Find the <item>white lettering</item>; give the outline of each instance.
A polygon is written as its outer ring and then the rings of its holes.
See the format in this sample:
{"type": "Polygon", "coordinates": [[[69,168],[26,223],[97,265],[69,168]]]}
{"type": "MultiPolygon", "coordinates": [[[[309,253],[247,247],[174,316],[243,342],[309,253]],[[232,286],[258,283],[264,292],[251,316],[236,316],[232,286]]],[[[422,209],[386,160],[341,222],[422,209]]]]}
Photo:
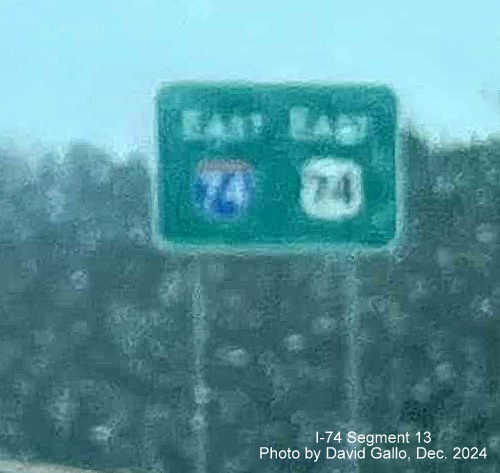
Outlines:
{"type": "Polygon", "coordinates": [[[255,135],[259,135],[262,133],[263,123],[263,118],[261,114],[253,113],[250,118],[251,119],[253,132],[255,135]]]}
{"type": "MultiPolygon", "coordinates": [[[[289,112],[289,136],[296,141],[311,141],[334,140],[344,146],[354,146],[360,144],[366,139],[368,132],[368,117],[363,115],[341,115],[334,119],[324,114],[313,117],[309,109],[305,107],[292,107],[289,112]]],[[[259,113],[252,113],[248,115],[235,114],[230,116],[225,116],[215,113],[205,119],[202,111],[192,110],[184,110],[182,114],[182,132],[185,140],[190,141],[214,140],[221,141],[241,141],[247,139],[254,139],[262,134],[264,129],[264,116],[259,113]]]]}
{"type": "Polygon", "coordinates": [[[380,447],[375,447],[371,450],[371,454],[372,458],[376,459],[380,459],[382,456],[383,455],[382,450],[380,447]]]}
{"type": "Polygon", "coordinates": [[[217,196],[218,190],[222,182],[223,174],[218,171],[212,171],[202,174],[201,178],[206,187],[206,191],[205,198],[203,203],[205,210],[209,210],[217,196]]]}
{"type": "Polygon", "coordinates": [[[235,173],[237,174],[233,175],[228,184],[225,193],[225,200],[232,202],[238,206],[242,206],[245,202],[246,199],[245,186],[246,188],[244,179],[240,173],[235,173]]]}
{"type": "Polygon", "coordinates": [[[343,145],[350,146],[357,145],[366,139],[367,132],[368,118],[365,116],[356,116],[340,115],[337,119],[335,125],[335,137],[338,142],[343,145]]]}
{"type": "Polygon", "coordinates": [[[242,117],[235,115],[237,116],[232,116],[230,120],[230,134],[237,139],[243,139],[245,136],[245,125],[244,121],[242,117]]]}
{"type": "Polygon", "coordinates": [[[363,115],[349,115],[343,114],[334,119],[324,114],[317,117],[313,117],[309,109],[305,107],[292,107],[289,113],[289,134],[292,139],[298,141],[310,141],[331,140],[335,139],[340,144],[346,146],[353,146],[359,144],[366,139],[368,131],[368,117],[363,115]]]}
{"type": "Polygon", "coordinates": [[[221,139],[228,135],[228,131],[225,126],[219,114],[214,114],[210,120],[205,130],[205,135],[212,138],[217,139],[221,139]]]}
{"type": "Polygon", "coordinates": [[[184,140],[189,141],[202,141],[206,140],[229,141],[241,141],[247,139],[254,139],[263,133],[264,123],[262,114],[254,113],[247,116],[237,114],[226,117],[216,113],[204,120],[202,112],[194,110],[186,110],[182,112],[182,131],[184,140]]]}
{"type": "Polygon", "coordinates": [[[274,459],[296,459],[300,458],[300,452],[297,450],[293,450],[289,448],[285,450],[277,450],[273,448],[264,447],[260,447],[260,460],[264,455],[269,455],[269,458],[274,459]]]}
{"type": "MultiPolygon", "coordinates": [[[[353,443],[358,442],[357,436],[355,431],[349,431],[347,435],[347,439],[349,443],[353,443]]],[[[359,441],[362,442],[362,441],[363,440],[359,441]]]]}
{"type": "Polygon", "coordinates": [[[302,187],[300,195],[302,208],[309,217],[317,219],[336,221],[354,217],[360,213],[363,203],[362,171],[360,166],[353,162],[334,158],[315,158],[307,163],[302,172],[302,187]]]}
{"type": "Polygon", "coordinates": [[[308,109],[303,107],[295,107],[290,110],[289,121],[289,131],[292,138],[299,141],[308,139],[307,131],[308,113],[308,109]]]}
{"type": "Polygon", "coordinates": [[[331,459],[336,458],[337,454],[337,452],[336,448],[332,447],[327,447],[327,459],[331,459]]]}
{"type": "Polygon", "coordinates": [[[310,460],[308,459],[313,459],[314,462],[317,462],[320,456],[321,452],[321,450],[316,451],[316,450],[305,447],[305,453],[304,458],[310,460]]]}
{"type": "Polygon", "coordinates": [[[201,112],[197,111],[190,110],[182,111],[182,127],[184,139],[191,140],[203,139],[200,121],[201,116],[201,112]]]}

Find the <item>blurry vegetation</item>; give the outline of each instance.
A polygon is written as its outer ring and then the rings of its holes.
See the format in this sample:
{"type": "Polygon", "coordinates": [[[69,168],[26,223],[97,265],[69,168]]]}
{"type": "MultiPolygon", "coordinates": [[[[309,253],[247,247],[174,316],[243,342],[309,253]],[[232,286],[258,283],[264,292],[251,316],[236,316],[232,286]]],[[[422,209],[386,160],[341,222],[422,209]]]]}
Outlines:
{"type": "MultiPolygon", "coordinates": [[[[151,209],[151,185],[146,158],[136,154],[122,163],[87,143],[74,143],[63,156],[48,154],[39,158],[34,166],[8,150],[0,150],[0,354],[0,448],[2,454],[102,468],[137,468],[192,472],[192,437],[188,416],[191,401],[188,309],[181,298],[166,311],[159,291],[165,280],[165,257],[153,245],[150,227],[151,209]],[[146,318],[152,325],[147,327],[142,321],[146,318]]],[[[411,341],[417,343],[420,330],[414,321],[420,312],[405,299],[403,278],[418,272],[441,281],[433,290],[452,291],[458,308],[467,307],[466,294],[490,294],[500,283],[496,271],[500,254],[498,241],[485,230],[477,237],[478,225],[500,226],[500,142],[493,140],[445,149],[431,146],[413,128],[401,134],[402,158],[408,177],[408,250],[404,250],[406,269],[398,279],[384,268],[370,274],[372,285],[382,288],[389,286],[389,301],[380,309],[389,317],[410,324],[411,341]],[[436,263],[436,250],[449,247],[451,258],[436,263]]],[[[487,340],[489,384],[489,429],[498,436],[500,404],[498,376],[499,327],[489,321],[483,327],[487,340]]],[[[443,404],[432,396],[429,401],[408,401],[403,405],[402,420],[417,428],[439,427],[436,407],[443,404]]],[[[451,335],[456,312],[441,323],[451,335]]],[[[422,304],[422,319],[434,310],[428,301],[422,304]]],[[[381,463],[362,471],[382,471],[381,463]]],[[[281,439],[283,446],[293,446],[293,439],[281,439]]],[[[441,386],[435,394],[446,393],[451,392],[441,386]]],[[[310,471],[298,464],[295,471],[310,471]]],[[[500,307],[493,306],[498,319],[500,307]]],[[[436,308],[443,306],[442,300],[435,303],[436,308]]]]}
{"type": "MultiPolygon", "coordinates": [[[[175,375],[175,365],[187,362],[182,356],[173,364],[170,383],[148,377],[158,363],[169,367],[161,360],[168,354],[169,338],[161,327],[173,321],[159,320],[155,315],[162,307],[158,290],[164,270],[164,259],[151,243],[150,220],[150,181],[146,158],[136,155],[120,162],[87,143],[73,143],[63,156],[49,154],[39,157],[34,165],[6,150],[0,150],[1,169],[0,206],[0,354],[0,449],[12,456],[99,468],[138,467],[165,469],[165,464],[143,446],[144,436],[152,435],[151,448],[159,450],[172,439],[158,439],[148,432],[140,412],[144,412],[146,398],[160,409],[159,415],[166,415],[168,408],[167,398],[186,397],[180,393],[186,390],[175,375]],[[154,318],[157,335],[166,345],[162,353],[147,354],[159,340],[140,338],[144,317],[154,318]],[[140,343],[136,350],[148,359],[147,363],[125,357],[131,343],[140,343]],[[155,382],[165,384],[165,399],[149,394],[155,382]],[[125,307],[126,315],[120,315],[120,307],[125,307]],[[110,330],[108,319],[115,320],[110,330]]],[[[180,309],[173,306],[167,317],[174,318],[180,309]]],[[[179,451],[179,465],[183,462],[179,451]]]]}

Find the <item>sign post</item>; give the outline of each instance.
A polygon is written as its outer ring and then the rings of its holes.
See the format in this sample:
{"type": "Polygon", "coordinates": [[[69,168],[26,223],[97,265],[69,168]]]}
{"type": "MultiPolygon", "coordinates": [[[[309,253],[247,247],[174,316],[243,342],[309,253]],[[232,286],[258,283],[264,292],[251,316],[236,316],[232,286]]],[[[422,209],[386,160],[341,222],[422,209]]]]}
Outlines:
{"type": "Polygon", "coordinates": [[[206,407],[208,392],[208,388],[205,381],[206,362],[207,354],[207,347],[209,336],[209,329],[206,314],[206,304],[204,290],[202,283],[203,278],[201,273],[203,269],[203,265],[201,261],[196,261],[193,270],[193,288],[192,297],[193,327],[194,369],[194,398],[195,410],[193,418],[193,429],[195,432],[197,443],[196,473],[204,473],[208,472],[207,452],[208,440],[208,421],[206,413],[206,407]]]}
{"type": "MultiPolygon", "coordinates": [[[[397,237],[399,221],[397,203],[398,185],[396,164],[397,132],[397,100],[391,89],[384,86],[351,84],[323,85],[224,83],[176,83],[161,88],[157,96],[158,164],[156,232],[163,248],[201,253],[284,253],[322,250],[328,254],[341,252],[345,277],[345,292],[349,304],[345,320],[348,337],[348,420],[353,425],[358,418],[359,360],[357,350],[359,330],[358,303],[360,284],[357,272],[359,251],[387,248],[397,237]]],[[[195,422],[200,451],[196,471],[206,473],[207,422],[204,405],[206,401],[205,366],[208,327],[201,275],[202,265],[200,260],[193,285],[193,333],[195,360],[195,422]]]]}
{"type": "MultiPolygon", "coordinates": [[[[358,352],[359,348],[359,343],[360,325],[358,304],[360,292],[360,281],[358,273],[358,260],[359,256],[358,251],[354,250],[347,254],[344,261],[345,289],[345,296],[347,299],[347,310],[345,321],[347,336],[347,371],[350,375],[347,380],[348,414],[348,425],[357,430],[356,422],[359,417],[358,407],[361,381],[359,366],[360,357],[358,352]]],[[[355,461],[351,466],[353,471],[357,471],[357,466],[355,461]]]]}

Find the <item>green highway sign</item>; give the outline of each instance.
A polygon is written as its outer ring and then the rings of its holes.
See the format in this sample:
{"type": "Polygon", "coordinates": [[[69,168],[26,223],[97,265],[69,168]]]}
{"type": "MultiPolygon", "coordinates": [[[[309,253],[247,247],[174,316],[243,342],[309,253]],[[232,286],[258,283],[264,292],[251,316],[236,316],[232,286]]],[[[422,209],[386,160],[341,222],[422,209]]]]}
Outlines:
{"type": "Polygon", "coordinates": [[[393,92],[385,86],[351,84],[325,85],[223,83],[177,83],[163,86],[157,94],[158,169],[157,196],[157,232],[163,242],[202,249],[210,247],[250,249],[352,245],[366,247],[383,247],[395,237],[397,222],[396,148],[397,144],[397,101],[393,92]]]}

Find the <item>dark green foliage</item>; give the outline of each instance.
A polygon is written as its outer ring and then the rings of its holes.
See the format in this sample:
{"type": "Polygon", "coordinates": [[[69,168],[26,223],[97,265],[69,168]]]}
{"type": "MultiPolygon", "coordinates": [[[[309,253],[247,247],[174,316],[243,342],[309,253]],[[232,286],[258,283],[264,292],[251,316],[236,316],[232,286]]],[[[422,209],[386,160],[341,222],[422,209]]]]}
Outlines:
{"type": "MultiPolygon", "coordinates": [[[[358,425],[348,424],[348,385],[354,378],[348,367],[349,330],[346,319],[351,303],[346,299],[344,270],[334,258],[304,255],[276,257],[212,257],[203,259],[206,312],[210,331],[207,354],[210,471],[259,472],[264,464],[258,460],[258,446],[312,447],[316,429],[389,433],[399,428],[413,431],[428,429],[447,446],[459,441],[489,446],[488,465],[497,462],[500,406],[498,364],[500,357],[500,143],[493,141],[446,149],[432,147],[412,129],[401,134],[401,165],[407,180],[403,246],[392,255],[361,256],[358,266],[360,335],[357,339],[361,385],[358,425]]],[[[192,423],[193,411],[192,258],[162,254],[153,245],[150,232],[150,181],[145,158],[138,156],[120,164],[104,152],[85,143],[75,143],[64,156],[46,155],[34,167],[11,152],[0,151],[0,376],[0,449],[7,455],[105,469],[125,468],[194,473],[196,441],[192,423]]],[[[269,471],[329,471],[324,463],[313,465],[303,461],[290,465],[269,462],[269,471]]],[[[405,466],[365,462],[360,471],[404,471],[405,466]]],[[[460,471],[455,463],[442,463],[440,471],[460,471]]],[[[434,471],[424,463],[414,471],[434,471]]]]}
{"type": "MultiPolygon", "coordinates": [[[[2,188],[0,196],[1,226],[0,346],[2,350],[0,412],[1,447],[13,456],[101,468],[139,467],[164,469],[164,459],[147,450],[159,451],[179,442],[175,426],[188,423],[183,412],[188,412],[191,393],[189,377],[176,375],[181,365],[191,365],[189,352],[177,350],[179,343],[187,347],[186,310],[181,292],[177,293],[168,308],[159,296],[160,283],[170,271],[169,264],[150,243],[150,183],[146,162],[138,156],[124,163],[118,163],[102,151],[84,143],[71,145],[64,157],[49,155],[39,158],[36,168],[31,168],[21,159],[2,151],[2,188]],[[156,415],[168,416],[170,429],[161,436],[145,430],[144,412],[149,406],[164,406],[156,415]],[[137,354],[129,357],[122,352],[132,343],[137,344],[137,354]],[[155,332],[143,332],[152,322],[143,323],[145,318],[154,319],[155,332]],[[171,334],[173,320],[178,320],[178,328],[171,334]],[[130,311],[123,319],[120,310],[130,311]],[[143,330],[132,339],[135,330],[143,330]],[[167,366],[170,374],[162,372],[167,366]]],[[[177,456],[188,464],[191,460],[179,449],[177,456]]],[[[178,262],[170,268],[178,271],[178,262]]]]}

